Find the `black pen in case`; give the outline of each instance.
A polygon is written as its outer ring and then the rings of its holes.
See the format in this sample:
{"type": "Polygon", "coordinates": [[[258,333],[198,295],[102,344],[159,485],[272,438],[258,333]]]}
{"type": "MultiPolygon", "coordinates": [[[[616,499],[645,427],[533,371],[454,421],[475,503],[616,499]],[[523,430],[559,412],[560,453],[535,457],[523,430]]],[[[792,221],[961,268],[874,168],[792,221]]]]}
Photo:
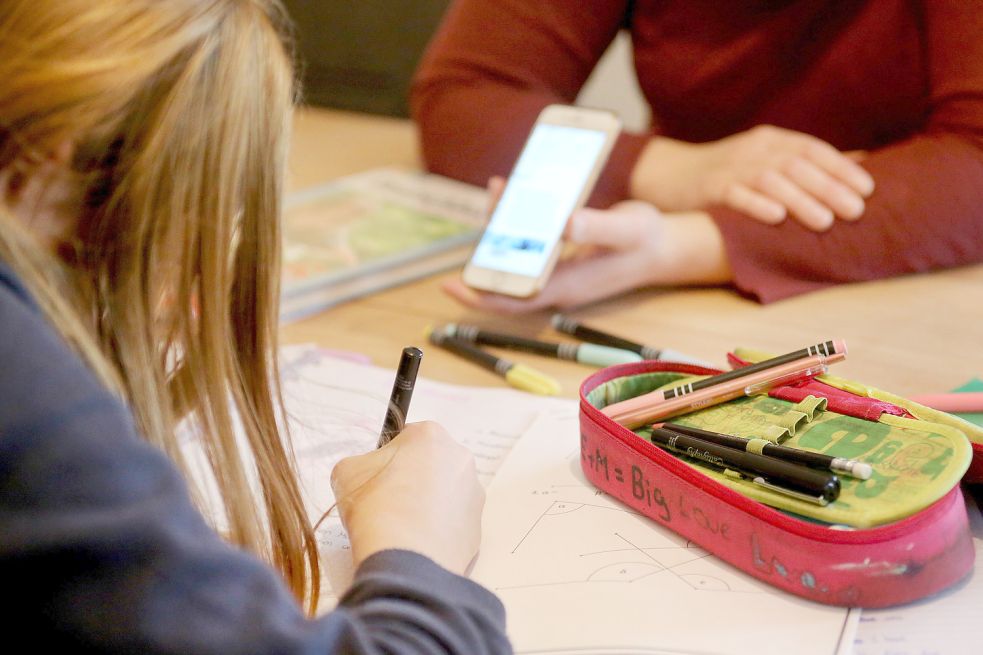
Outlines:
{"type": "Polygon", "coordinates": [[[404,427],[417,376],[423,353],[418,347],[405,347],[402,352],[381,432],[377,447],[382,447],[394,438],[404,427]]]}
{"type": "Polygon", "coordinates": [[[663,428],[652,428],[651,442],[675,452],[703,461],[720,468],[730,469],[745,475],[755,484],[789,496],[815,504],[824,505],[837,500],[840,490],[840,481],[836,475],[774,458],[738,450],[663,428]]]}
{"type": "Polygon", "coordinates": [[[845,458],[831,456],[820,453],[774,444],[761,439],[751,439],[704,430],[668,422],[652,427],[663,427],[672,431],[713,442],[723,446],[785,460],[808,466],[825,469],[865,480],[872,476],[872,467],[868,464],[845,458]],[[755,449],[756,441],[761,450],[755,449]]]}

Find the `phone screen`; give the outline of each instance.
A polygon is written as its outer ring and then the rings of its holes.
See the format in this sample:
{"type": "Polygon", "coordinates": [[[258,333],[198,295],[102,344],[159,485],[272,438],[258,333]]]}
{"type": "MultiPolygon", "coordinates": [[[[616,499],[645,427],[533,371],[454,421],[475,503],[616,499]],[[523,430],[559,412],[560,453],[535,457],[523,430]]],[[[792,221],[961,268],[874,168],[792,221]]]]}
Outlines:
{"type": "Polygon", "coordinates": [[[472,265],[537,278],[546,265],[555,247],[605,144],[606,135],[603,131],[547,124],[540,124],[534,129],[511,175],[506,188],[476,249],[471,261],[472,265]]]}

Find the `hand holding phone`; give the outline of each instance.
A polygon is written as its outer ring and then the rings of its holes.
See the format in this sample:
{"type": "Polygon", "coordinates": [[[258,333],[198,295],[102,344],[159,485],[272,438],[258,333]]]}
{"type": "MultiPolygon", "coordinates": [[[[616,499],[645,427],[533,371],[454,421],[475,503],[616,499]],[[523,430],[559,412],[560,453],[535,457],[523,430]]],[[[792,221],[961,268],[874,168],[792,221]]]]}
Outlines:
{"type": "Polygon", "coordinates": [[[522,151],[482,238],[464,270],[463,281],[471,287],[517,297],[530,297],[543,287],[560,254],[560,239],[570,215],[586,202],[620,130],[620,121],[610,112],[552,104],[541,113],[522,151]]]}

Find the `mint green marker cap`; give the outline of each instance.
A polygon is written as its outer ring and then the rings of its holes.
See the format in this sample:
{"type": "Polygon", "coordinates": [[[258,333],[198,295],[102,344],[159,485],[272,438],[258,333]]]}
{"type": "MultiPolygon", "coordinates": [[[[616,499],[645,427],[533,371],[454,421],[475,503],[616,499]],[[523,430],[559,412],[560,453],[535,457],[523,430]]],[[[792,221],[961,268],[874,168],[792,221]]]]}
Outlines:
{"type": "Polygon", "coordinates": [[[609,366],[618,364],[631,363],[642,361],[643,358],[637,353],[622,349],[587,343],[583,343],[578,346],[576,361],[584,364],[603,368],[609,366]]]}

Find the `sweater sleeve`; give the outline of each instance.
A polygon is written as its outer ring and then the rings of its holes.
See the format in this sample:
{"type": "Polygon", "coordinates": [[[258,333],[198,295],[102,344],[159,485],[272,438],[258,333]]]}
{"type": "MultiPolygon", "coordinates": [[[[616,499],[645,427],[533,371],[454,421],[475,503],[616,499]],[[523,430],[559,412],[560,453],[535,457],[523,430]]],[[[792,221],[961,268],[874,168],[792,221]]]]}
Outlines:
{"type": "Polygon", "coordinates": [[[723,236],[737,287],[765,303],[837,283],[867,280],[983,262],[983,38],[983,13],[977,3],[948,0],[924,1],[925,55],[929,72],[928,113],[922,129],[908,138],[871,152],[864,163],[877,184],[863,217],[855,223],[839,222],[827,233],[813,233],[790,219],[778,226],[765,226],[730,210],[716,209],[711,212],[723,236]]]}
{"type": "MultiPolygon", "coordinates": [[[[458,0],[453,3],[421,63],[411,91],[411,112],[419,127],[424,162],[431,171],[483,186],[491,175],[508,175],[539,112],[549,104],[571,104],[596,64],[628,17],[629,0],[530,2],[523,0],[458,0]]],[[[589,203],[603,207],[628,196],[629,175],[648,137],[624,132],[619,137],[589,203]]]]}
{"type": "Polygon", "coordinates": [[[0,573],[8,600],[5,621],[7,640],[30,644],[38,651],[92,653],[308,654],[323,653],[510,653],[504,630],[504,609],[492,594],[475,583],[452,574],[421,555],[405,551],[385,551],[368,558],[357,571],[353,586],[334,611],[317,620],[308,620],[272,568],[221,540],[193,507],[182,477],[163,454],[138,437],[126,407],[103,389],[75,355],[58,338],[0,267],[0,512],[0,573]]]}

